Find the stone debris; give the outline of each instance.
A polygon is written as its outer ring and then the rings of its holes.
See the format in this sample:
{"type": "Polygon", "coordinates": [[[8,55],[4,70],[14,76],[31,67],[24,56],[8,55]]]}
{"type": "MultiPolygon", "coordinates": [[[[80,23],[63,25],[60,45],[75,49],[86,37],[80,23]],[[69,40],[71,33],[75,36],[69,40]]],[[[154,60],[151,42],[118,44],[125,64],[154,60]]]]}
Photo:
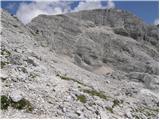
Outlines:
{"type": "Polygon", "coordinates": [[[98,9],[96,10],[91,10],[65,14],[61,15],[40,15],[32,20],[29,24],[23,25],[16,17],[11,15],[6,10],[1,10],[1,20],[2,26],[1,41],[1,72],[0,76],[2,85],[1,98],[3,109],[1,106],[1,118],[38,118],[36,119],[47,118],[88,119],[94,118],[99,119],[103,118],[108,119],[126,118],[133,119],[158,119],[159,109],[159,97],[158,92],[159,84],[159,80],[158,76],[159,72],[158,64],[159,60],[159,36],[158,34],[159,26],[153,25],[149,25],[145,23],[137,17],[124,10],[114,9],[98,9]],[[12,103],[9,102],[11,98],[12,103]]]}

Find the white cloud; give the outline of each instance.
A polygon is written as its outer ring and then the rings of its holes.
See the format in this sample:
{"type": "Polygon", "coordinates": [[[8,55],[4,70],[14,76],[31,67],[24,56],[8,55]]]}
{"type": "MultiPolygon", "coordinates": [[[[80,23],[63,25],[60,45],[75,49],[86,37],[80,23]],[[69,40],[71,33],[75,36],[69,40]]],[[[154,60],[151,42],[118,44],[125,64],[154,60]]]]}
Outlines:
{"type": "Polygon", "coordinates": [[[77,11],[75,12],[82,10],[86,10],[97,9],[102,8],[101,2],[99,1],[81,1],[79,4],[73,11],[77,11]]]}
{"type": "Polygon", "coordinates": [[[47,14],[47,13],[40,9],[39,8],[37,4],[35,3],[28,4],[24,3],[22,3],[19,8],[16,14],[17,17],[25,24],[31,21],[32,19],[33,18],[39,15],[40,14],[47,14]]]}
{"type": "Polygon", "coordinates": [[[16,13],[16,16],[25,24],[29,23],[34,17],[36,17],[41,14],[51,15],[60,14],[70,11],[70,5],[68,5],[72,2],[52,2],[54,1],[40,2],[36,1],[34,2],[27,4],[29,3],[21,3],[16,13]]]}
{"type": "Polygon", "coordinates": [[[115,4],[112,0],[108,0],[107,7],[108,9],[113,8],[115,8],[115,4]]]}
{"type": "Polygon", "coordinates": [[[159,23],[159,19],[157,18],[156,20],[155,18],[154,25],[158,25],[159,23]]]}
{"type": "Polygon", "coordinates": [[[29,23],[34,17],[36,17],[41,14],[51,15],[67,13],[68,12],[76,12],[82,10],[100,9],[105,8],[114,8],[115,6],[114,2],[113,2],[110,0],[109,0],[107,5],[106,7],[102,6],[101,1],[99,0],[84,0],[79,2],[78,6],[73,9],[71,9],[70,4],[74,2],[75,1],[62,1],[58,0],[52,1],[42,1],[34,0],[34,2],[30,3],[21,3],[17,11],[16,16],[25,24],[29,23]]]}
{"type": "Polygon", "coordinates": [[[98,9],[102,9],[106,8],[110,9],[111,8],[115,8],[115,5],[113,1],[112,0],[108,0],[107,5],[106,7],[102,6],[101,1],[99,0],[83,0],[85,1],[81,1],[79,4],[73,11],[87,10],[98,9]]]}

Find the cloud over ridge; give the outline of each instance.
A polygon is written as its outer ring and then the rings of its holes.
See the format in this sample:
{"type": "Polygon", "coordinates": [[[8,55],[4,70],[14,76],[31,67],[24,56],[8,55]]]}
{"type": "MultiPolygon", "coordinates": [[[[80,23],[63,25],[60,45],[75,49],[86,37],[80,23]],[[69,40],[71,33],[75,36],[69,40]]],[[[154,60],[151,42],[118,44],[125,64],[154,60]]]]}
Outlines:
{"type": "Polygon", "coordinates": [[[95,0],[95,1],[86,0],[80,1],[78,5],[73,8],[71,8],[71,3],[72,5],[74,1],[42,1],[34,0],[34,2],[30,3],[21,3],[16,13],[16,16],[25,24],[29,23],[34,17],[36,17],[41,14],[51,15],[62,14],[69,12],[76,12],[82,10],[86,10],[108,8],[114,8],[115,6],[114,2],[110,0],[108,0],[107,5],[108,6],[103,6],[100,1],[95,0]]]}

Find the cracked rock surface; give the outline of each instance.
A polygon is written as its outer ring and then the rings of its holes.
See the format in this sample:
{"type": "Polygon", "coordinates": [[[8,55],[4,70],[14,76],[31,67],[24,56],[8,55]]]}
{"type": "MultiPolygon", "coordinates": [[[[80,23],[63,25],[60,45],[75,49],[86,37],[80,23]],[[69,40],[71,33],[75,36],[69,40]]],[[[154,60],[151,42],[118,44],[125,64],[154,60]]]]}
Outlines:
{"type": "Polygon", "coordinates": [[[158,74],[159,72],[158,63],[159,39],[158,32],[159,26],[149,25],[130,13],[129,12],[117,9],[99,9],[95,10],[82,11],[74,13],[69,13],[62,15],[53,15],[49,16],[45,15],[40,15],[32,20],[29,24],[24,25],[15,17],[10,15],[7,11],[1,10],[1,55],[1,92],[1,118],[72,118],[76,119],[89,118],[126,118],[157,119],[159,112],[159,92],[158,94],[159,82],[158,74]]]}

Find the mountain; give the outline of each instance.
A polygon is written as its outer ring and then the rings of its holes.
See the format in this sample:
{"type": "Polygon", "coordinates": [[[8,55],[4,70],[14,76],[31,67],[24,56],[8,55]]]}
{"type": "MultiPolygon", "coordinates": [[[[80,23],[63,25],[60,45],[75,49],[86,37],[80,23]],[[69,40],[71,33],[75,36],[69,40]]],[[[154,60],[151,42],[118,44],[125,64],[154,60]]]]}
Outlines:
{"type": "Polygon", "coordinates": [[[158,66],[159,58],[159,34],[158,36],[159,26],[151,25],[146,24],[140,19],[127,11],[116,9],[98,9],[92,10],[64,14],[62,15],[40,15],[32,20],[29,24],[23,25],[16,17],[11,15],[3,9],[1,12],[1,25],[1,79],[2,83],[1,100],[2,118],[158,118],[159,108],[159,98],[158,94],[159,84],[159,70],[158,66]]]}

